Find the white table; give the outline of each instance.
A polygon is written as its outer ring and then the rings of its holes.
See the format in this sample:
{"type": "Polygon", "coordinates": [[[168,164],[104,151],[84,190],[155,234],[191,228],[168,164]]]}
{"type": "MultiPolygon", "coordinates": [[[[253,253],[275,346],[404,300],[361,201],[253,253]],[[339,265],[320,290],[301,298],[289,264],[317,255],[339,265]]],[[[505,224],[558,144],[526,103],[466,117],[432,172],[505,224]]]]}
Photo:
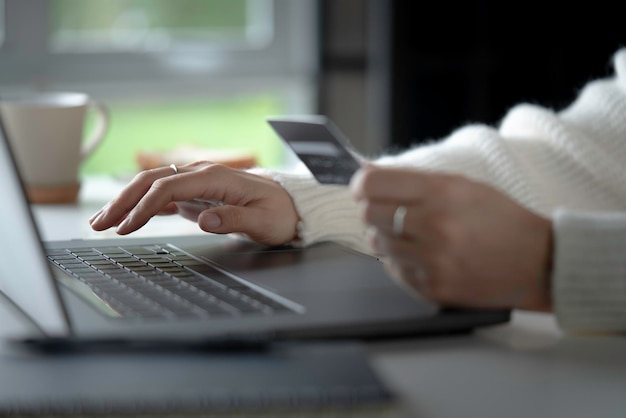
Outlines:
{"type": "MultiPolygon", "coordinates": [[[[626,337],[602,335],[564,335],[558,328],[552,315],[515,312],[509,324],[485,328],[466,335],[419,339],[406,339],[368,343],[373,365],[388,385],[407,404],[411,417],[455,418],[464,417],[498,418],[533,417],[575,418],[580,417],[626,417],[626,337]]],[[[79,205],[51,206],[34,206],[35,215],[45,239],[59,239],[109,237],[115,232],[94,233],[88,226],[87,219],[117,193],[122,184],[106,179],[90,179],[84,184],[79,205]]],[[[176,234],[201,233],[195,224],[176,217],[160,217],[153,220],[134,236],[160,236],[176,234]]],[[[10,330],[11,323],[3,319],[2,326],[10,330]]],[[[0,305],[0,319],[6,312],[0,305]]]]}

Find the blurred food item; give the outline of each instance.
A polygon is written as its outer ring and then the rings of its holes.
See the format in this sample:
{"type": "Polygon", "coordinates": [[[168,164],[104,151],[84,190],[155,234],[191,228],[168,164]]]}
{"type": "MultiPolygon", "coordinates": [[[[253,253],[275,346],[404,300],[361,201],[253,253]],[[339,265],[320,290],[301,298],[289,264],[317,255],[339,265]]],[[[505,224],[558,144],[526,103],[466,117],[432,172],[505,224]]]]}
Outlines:
{"type": "Polygon", "coordinates": [[[256,157],[253,153],[240,150],[231,150],[215,149],[187,146],[183,146],[172,150],[160,152],[154,151],[141,151],[137,153],[136,160],[141,170],[150,169],[165,166],[172,164],[181,165],[200,160],[204,160],[222,164],[233,168],[242,169],[250,168],[257,165],[256,157]]]}

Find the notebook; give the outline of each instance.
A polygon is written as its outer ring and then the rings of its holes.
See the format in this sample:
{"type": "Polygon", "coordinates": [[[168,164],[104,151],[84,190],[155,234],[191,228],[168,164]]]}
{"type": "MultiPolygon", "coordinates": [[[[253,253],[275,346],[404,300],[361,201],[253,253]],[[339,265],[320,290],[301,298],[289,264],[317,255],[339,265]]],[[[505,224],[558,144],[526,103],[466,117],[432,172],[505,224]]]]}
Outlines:
{"type": "Polygon", "coordinates": [[[270,248],[230,237],[216,235],[138,239],[123,237],[113,239],[42,242],[27,201],[17,167],[0,120],[0,188],[3,192],[3,203],[0,207],[0,230],[4,231],[0,245],[0,290],[25,320],[23,333],[15,338],[46,341],[64,339],[117,339],[200,340],[204,341],[297,338],[373,337],[466,331],[480,326],[508,321],[509,311],[444,310],[399,288],[387,277],[380,260],[333,243],[322,244],[306,248],[281,247],[270,248]]]}
{"type": "Polygon", "coordinates": [[[356,342],[343,341],[339,342],[278,343],[263,351],[173,352],[150,351],[136,352],[78,351],[68,355],[64,353],[46,353],[15,347],[0,349],[0,416],[113,416],[258,417],[323,416],[386,417],[401,409],[400,404],[373,371],[362,348],[356,342]]]}

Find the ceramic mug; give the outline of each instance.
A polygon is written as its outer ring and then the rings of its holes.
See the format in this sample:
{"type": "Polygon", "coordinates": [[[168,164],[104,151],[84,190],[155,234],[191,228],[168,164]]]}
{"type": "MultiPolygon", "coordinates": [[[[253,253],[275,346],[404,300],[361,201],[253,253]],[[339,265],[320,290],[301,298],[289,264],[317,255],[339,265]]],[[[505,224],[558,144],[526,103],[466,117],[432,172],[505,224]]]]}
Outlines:
{"type": "Polygon", "coordinates": [[[31,203],[72,203],[76,201],[80,187],[79,171],[81,164],[98,146],[104,138],[109,126],[109,113],[104,105],[91,99],[86,93],[48,92],[5,96],[0,94],[0,112],[6,129],[7,135],[31,203]],[[88,111],[94,111],[96,118],[94,126],[88,137],[84,139],[84,128],[88,111]]]}

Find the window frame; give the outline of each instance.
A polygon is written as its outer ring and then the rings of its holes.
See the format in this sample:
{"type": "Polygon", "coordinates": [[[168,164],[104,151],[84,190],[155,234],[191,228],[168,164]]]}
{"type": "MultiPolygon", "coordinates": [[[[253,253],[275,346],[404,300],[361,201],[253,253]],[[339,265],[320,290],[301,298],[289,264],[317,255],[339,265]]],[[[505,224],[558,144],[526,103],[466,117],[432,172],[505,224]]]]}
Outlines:
{"type": "Polygon", "coordinates": [[[178,50],[148,51],[55,52],[49,47],[48,22],[48,0],[4,0],[5,32],[4,42],[0,46],[0,90],[34,89],[39,90],[79,90],[104,98],[129,98],[139,95],[160,97],[169,96],[193,97],[197,95],[208,96],[274,91],[284,96],[292,113],[315,110],[316,94],[315,82],[318,70],[317,0],[273,0],[273,39],[265,48],[231,49],[208,47],[204,50],[182,48],[178,50]]]}
{"type": "Polygon", "coordinates": [[[0,48],[1,50],[3,43],[4,45],[5,37],[5,21],[6,23],[5,14],[5,5],[4,0],[0,0],[0,48]]]}

